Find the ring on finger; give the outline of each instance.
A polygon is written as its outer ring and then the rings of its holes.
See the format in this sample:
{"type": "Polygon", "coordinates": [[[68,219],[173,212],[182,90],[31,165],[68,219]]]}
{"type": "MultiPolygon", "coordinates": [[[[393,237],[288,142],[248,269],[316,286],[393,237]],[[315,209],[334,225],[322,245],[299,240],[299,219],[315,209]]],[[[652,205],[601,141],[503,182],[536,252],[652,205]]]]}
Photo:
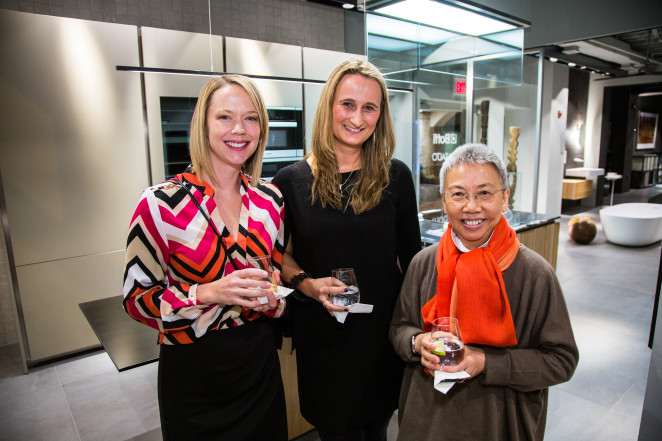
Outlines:
{"type": "Polygon", "coordinates": [[[325,299],[322,301],[322,305],[324,305],[328,300],[329,299],[325,299]]]}

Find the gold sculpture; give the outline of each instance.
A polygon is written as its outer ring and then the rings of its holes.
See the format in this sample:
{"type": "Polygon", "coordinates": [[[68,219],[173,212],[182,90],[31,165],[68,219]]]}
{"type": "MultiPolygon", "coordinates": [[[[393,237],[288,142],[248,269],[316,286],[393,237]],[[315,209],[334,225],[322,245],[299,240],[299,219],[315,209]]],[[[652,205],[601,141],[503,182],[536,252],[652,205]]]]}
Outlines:
{"type": "Polygon", "coordinates": [[[509,131],[511,138],[510,143],[510,147],[508,151],[508,159],[509,161],[506,168],[509,174],[510,181],[509,184],[510,189],[509,206],[512,210],[514,206],[514,196],[517,184],[517,168],[516,164],[517,156],[518,138],[520,134],[520,128],[515,126],[510,126],[509,131]]]}

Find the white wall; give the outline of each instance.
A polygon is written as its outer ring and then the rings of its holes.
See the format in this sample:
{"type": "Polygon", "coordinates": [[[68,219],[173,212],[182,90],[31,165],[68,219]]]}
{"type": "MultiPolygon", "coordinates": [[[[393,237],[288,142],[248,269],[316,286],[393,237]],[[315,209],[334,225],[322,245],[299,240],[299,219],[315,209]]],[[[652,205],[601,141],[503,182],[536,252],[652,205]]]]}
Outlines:
{"type": "MultiPolygon", "coordinates": [[[[533,190],[537,177],[537,117],[536,113],[538,88],[538,58],[526,56],[523,59],[523,83],[517,86],[479,90],[474,92],[475,107],[479,107],[480,102],[486,99],[490,101],[488,128],[488,145],[500,154],[507,164],[511,138],[509,131],[511,126],[520,127],[517,150],[516,167],[519,174],[514,191],[514,209],[524,211],[535,211],[533,190]]],[[[480,115],[474,115],[474,140],[478,141],[480,137],[480,115]]]]}
{"type": "Polygon", "coordinates": [[[561,215],[563,165],[565,146],[565,136],[567,116],[568,94],[568,68],[557,64],[545,61],[543,71],[541,134],[539,166],[538,195],[536,212],[552,215],[561,215]]]}

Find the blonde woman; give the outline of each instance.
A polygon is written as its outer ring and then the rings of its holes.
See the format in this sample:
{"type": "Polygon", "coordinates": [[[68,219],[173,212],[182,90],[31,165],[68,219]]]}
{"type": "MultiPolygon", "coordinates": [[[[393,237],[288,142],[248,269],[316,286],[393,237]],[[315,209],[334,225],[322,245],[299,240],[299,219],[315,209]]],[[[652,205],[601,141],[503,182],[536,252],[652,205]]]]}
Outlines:
{"type": "Polygon", "coordinates": [[[171,180],[144,190],[131,222],[127,244],[124,284],[124,307],[131,317],[157,330],[161,346],[159,359],[158,390],[163,440],[288,440],[285,404],[275,336],[269,319],[283,315],[285,303],[275,299],[267,281],[255,280],[268,274],[247,264],[248,257],[269,254],[275,267],[280,268],[284,249],[282,196],[274,186],[259,180],[268,130],[268,117],[262,98],[251,80],[240,75],[226,75],[210,80],[201,90],[191,123],[191,167],[171,180]],[[267,302],[263,304],[257,298],[266,296],[267,302]]]}
{"type": "Polygon", "coordinates": [[[283,261],[283,279],[297,288],[296,298],[291,299],[293,336],[297,354],[299,395],[302,415],[317,428],[322,440],[386,440],[386,429],[397,405],[403,367],[388,340],[387,331],[404,273],[412,258],[421,248],[414,187],[410,171],[405,164],[392,158],[395,142],[385,81],[376,67],[366,61],[350,60],[337,67],[325,84],[314,121],[311,151],[304,160],[279,171],[273,181],[282,192],[286,202],[285,216],[287,245],[283,261]],[[333,268],[354,267],[360,291],[360,302],[375,305],[371,314],[350,314],[342,325],[332,313],[345,309],[330,302],[330,276],[333,268]]]}

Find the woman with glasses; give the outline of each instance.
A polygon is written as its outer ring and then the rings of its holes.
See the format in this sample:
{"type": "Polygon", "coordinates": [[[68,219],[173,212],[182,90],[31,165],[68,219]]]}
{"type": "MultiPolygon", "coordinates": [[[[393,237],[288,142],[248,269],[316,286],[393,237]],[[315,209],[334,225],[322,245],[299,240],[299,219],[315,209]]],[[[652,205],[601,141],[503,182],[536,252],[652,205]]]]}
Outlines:
{"type": "Polygon", "coordinates": [[[399,406],[399,440],[510,440],[542,440],[545,429],[548,387],[570,380],[578,361],[578,354],[564,298],[553,268],[540,256],[520,243],[502,213],[507,210],[509,193],[506,170],[502,160],[484,144],[469,144],[456,149],[444,162],[440,175],[442,202],[448,216],[449,226],[437,247],[430,247],[417,254],[408,269],[390,327],[389,336],[398,354],[407,362],[399,406]],[[432,320],[440,317],[457,317],[465,347],[464,356],[456,366],[442,366],[430,333],[432,320]],[[465,371],[469,378],[454,384],[445,394],[433,388],[433,377],[436,370],[454,373],[465,371]]]}

